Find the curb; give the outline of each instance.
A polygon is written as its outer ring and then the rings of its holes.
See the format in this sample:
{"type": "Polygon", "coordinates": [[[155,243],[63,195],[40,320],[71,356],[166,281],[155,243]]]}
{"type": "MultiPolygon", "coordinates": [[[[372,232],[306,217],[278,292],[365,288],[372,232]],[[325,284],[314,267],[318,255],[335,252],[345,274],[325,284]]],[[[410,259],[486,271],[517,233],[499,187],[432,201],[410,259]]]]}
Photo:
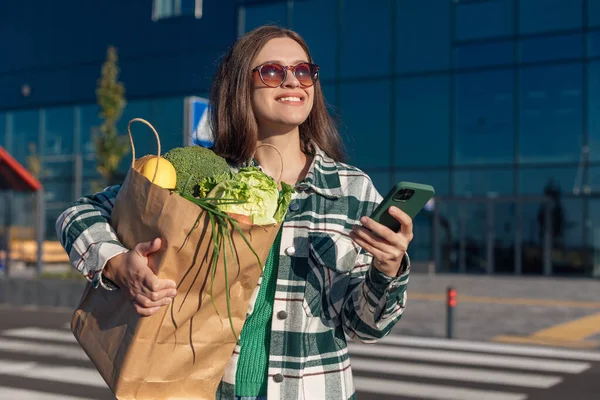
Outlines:
{"type": "Polygon", "coordinates": [[[0,280],[0,304],[16,306],[33,306],[55,308],[66,308],[73,309],[78,306],[87,282],[80,280],[29,279],[25,278],[5,278],[0,280]]]}

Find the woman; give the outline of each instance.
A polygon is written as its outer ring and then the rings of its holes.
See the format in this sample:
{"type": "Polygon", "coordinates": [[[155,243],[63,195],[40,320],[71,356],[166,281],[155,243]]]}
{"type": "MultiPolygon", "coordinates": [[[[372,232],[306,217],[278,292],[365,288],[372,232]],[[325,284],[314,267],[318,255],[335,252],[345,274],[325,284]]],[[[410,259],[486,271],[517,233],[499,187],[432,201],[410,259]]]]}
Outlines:
{"type": "MultiPolygon", "coordinates": [[[[403,226],[397,233],[367,218],[381,199],[370,179],[360,170],[342,163],[341,140],[327,111],[318,76],[318,67],[313,64],[306,43],[294,32],[276,27],[260,27],[240,38],[221,62],[211,90],[212,126],[215,138],[214,151],[235,166],[241,166],[254,155],[254,161],[269,175],[277,177],[282,167],[280,157],[265,145],[254,154],[257,145],[265,143],[277,147],[285,161],[282,180],[294,186],[296,190],[281,232],[272,248],[260,285],[256,289],[247,319],[217,394],[217,399],[319,399],[333,400],[355,398],[346,337],[372,342],[387,335],[404,312],[409,264],[406,250],[412,238],[412,220],[395,207],[389,211],[403,226]]],[[[118,189],[117,185],[95,195],[82,198],[58,218],[57,230],[74,266],[98,286],[111,290],[118,288],[131,298],[138,313],[145,316],[154,314],[176,294],[175,282],[158,279],[148,264],[148,256],[160,249],[161,239],[139,244],[129,251],[121,245],[109,224],[111,211],[118,189]]]]}

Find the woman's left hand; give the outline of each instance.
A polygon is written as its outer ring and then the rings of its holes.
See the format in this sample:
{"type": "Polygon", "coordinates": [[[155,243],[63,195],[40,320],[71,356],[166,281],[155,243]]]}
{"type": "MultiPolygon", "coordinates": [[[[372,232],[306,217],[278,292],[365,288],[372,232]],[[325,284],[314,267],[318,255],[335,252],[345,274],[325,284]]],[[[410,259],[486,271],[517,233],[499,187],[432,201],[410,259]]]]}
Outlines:
{"type": "Polygon", "coordinates": [[[413,228],[412,219],[405,213],[396,207],[393,206],[388,209],[389,214],[401,223],[401,228],[399,232],[395,232],[366,216],[361,218],[361,222],[363,226],[355,225],[350,236],[357,244],[374,256],[374,266],[380,271],[386,275],[392,277],[396,277],[409,244],[413,238],[413,228]]]}

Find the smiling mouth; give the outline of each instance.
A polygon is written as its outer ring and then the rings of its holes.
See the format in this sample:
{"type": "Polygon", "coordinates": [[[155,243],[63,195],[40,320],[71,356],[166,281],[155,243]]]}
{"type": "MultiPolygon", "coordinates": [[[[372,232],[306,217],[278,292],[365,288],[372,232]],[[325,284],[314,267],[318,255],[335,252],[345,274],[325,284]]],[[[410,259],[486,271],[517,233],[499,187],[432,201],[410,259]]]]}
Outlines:
{"type": "Polygon", "coordinates": [[[294,96],[287,96],[285,97],[281,97],[276,99],[276,101],[283,103],[290,104],[300,104],[304,102],[304,99],[300,97],[294,96]]]}

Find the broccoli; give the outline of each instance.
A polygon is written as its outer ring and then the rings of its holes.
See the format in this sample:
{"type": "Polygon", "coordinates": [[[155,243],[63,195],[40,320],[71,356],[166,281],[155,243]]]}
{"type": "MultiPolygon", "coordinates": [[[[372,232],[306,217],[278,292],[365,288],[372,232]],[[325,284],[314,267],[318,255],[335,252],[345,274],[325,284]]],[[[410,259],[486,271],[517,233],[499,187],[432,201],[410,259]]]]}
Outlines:
{"type": "Polygon", "coordinates": [[[191,195],[197,198],[200,194],[199,185],[204,178],[223,174],[230,173],[230,167],[224,158],[219,156],[209,149],[198,146],[186,146],[172,149],[164,154],[164,158],[172,163],[177,173],[177,181],[175,191],[182,195],[191,195]],[[185,193],[183,190],[185,185],[185,193]]]}

